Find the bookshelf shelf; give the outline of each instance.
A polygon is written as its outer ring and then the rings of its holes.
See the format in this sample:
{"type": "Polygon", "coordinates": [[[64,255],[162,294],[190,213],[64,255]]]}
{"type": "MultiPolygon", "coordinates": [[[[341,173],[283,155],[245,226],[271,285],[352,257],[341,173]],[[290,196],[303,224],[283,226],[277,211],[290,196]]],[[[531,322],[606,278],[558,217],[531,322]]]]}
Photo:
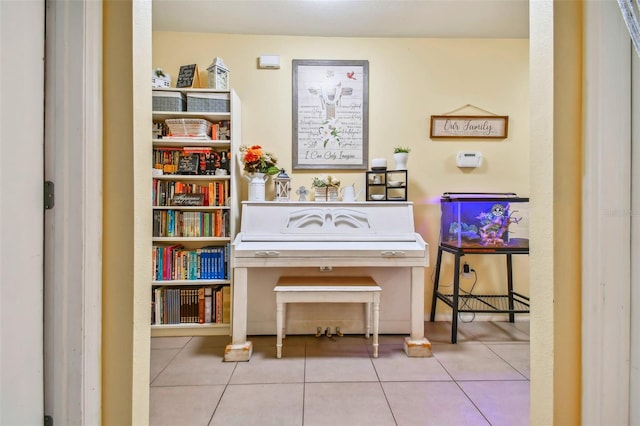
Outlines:
{"type": "Polygon", "coordinates": [[[228,181],[232,178],[228,175],[219,176],[211,175],[157,175],[152,178],[160,180],[179,181],[204,181],[208,182],[217,181],[228,181]]]}
{"type": "Polygon", "coordinates": [[[212,122],[226,120],[230,120],[231,116],[231,113],[225,112],[188,112],[184,111],[170,112],[163,112],[153,111],[153,120],[157,121],[175,118],[198,118],[205,119],[212,122]]]}
{"type": "Polygon", "coordinates": [[[190,210],[199,211],[226,210],[228,210],[231,208],[228,206],[151,206],[155,210],[175,210],[188,211],[190,210]]]}
{"type": "Polygon", "coordinates": [[[191,329],[195,327],[199,328],[220,329],[228,329],[229,325],[228,323],[208,323],[204,324],[194,323],[185,323],[181,324],[176,324],[154,325],[151,326],[152,330],[163,329],[191,329]]]}
{"type": "Polygon", "coordinates": [[[228,147],[232,144],[230,140],[194,140],[186,138],[166,138],[162,139],[152,139],[152,143],[154,147],[181,147],[185,146],[204,147],[228,147]]]}
{"type": "Polygon", "coordinates": [[[151,282],[152,286],[191,286],[214,285],[220,285],[229,284],[232,282],[230,280],[218,279],[214,280],[208,279],[199,279],[197,280],[154,280],[151,282]]]}
{"type": "Polygon", "coordinates": [[[233,272],[230,267],[231,243],[239,228],[240,208],[240,170],[234,158],[241,143],[240,100],[234,90],[192,89],[172,89],[159,90],[175,98],[179,93],[188,103],[191,98],[188,94],[225,94],[228,98],[229,112],[190,111],[194,105],[188,104],[189,111],[152,111],[155,132],[151,138],[153,153],[153,198],[152,205],[154,230],[151,242],[154,270],[149,282],[152,301],[151,336],[180,336],[229,335],[231,330],[230,317],[230,305],[233,283],[233,272]],[[213,131],[220,130],[212,139],[181,137],[166,137],[166,124],[158,123],[173,118],[201,118],[214,123],[213,131]],[[225,235],[221,236],[166,236],[167,234],[182,235],[225,235]],[[216,174],[221,169],[227,174],[216,174]]]}
{"type": "Polygon", "coordinates": [[[232,238],[228,237],[153,237],[152,240],[154,242],[166,242],[168,243],[175,242],[230,242],[232,238]]]}

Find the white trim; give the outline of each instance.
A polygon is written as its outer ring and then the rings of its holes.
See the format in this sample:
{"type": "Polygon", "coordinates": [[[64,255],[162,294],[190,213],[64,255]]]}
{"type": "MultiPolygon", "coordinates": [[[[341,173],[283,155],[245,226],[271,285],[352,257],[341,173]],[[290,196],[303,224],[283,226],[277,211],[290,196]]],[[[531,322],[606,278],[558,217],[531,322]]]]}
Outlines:
{"type": "Polygon", "coordinates": [[[101,424],[101,386],[102,198],[102,2],[98,0],[64,1],[47,0],[46,34],[45,179],[55,182],[56,196],[54,209],[45,212],[45,413],[53,417],[55,424],[101,424]]]}
{"type": "Polygon", "coordinates": [[[582,248],[583,257],[582,282],[582,420],[589,424],[629,424],[630,281],[630,134],[631,126],[630,103],[630,40],[618,7],[614,0],[600,2],[584,2],[584,60],[583,117],[584,153],[582,248]]]}
{"type": "MultiPolygon", "coordinates": [[[[630,375],[630,390],[629,401],[640,401],[640,265],[632,260],[631,265],[631,323],[630,334],[631,338],[630,375]]],[[[640,253],[640,131],[640,122],[632,120],[632,171],[632,185],[631,246],[631,259],[640,259],[640,253]]],[[[640,58],[632,53],[632,103],[631,108],[633,117],[637,117],[640,112],[640,58]]],[[[640,404],[630,404],[630,419],[629,424],[636,425],[640,424],[640,404]]]]}
{"type": "Polygon", "coordinates": [[[83,304],[84,355],[82,392],[83,408],[82,424],[92,424],[96,425],[101,423],[101,367],[102,269],[102,166],[103,162],[102,153],[102,35],[103,1],[85,1],[84,86],[84,112],[85,116],[84,139],[86,146],[83,175],[85,180],[84,191],[84,237],[83,286],[85,290],[83,304]]]}

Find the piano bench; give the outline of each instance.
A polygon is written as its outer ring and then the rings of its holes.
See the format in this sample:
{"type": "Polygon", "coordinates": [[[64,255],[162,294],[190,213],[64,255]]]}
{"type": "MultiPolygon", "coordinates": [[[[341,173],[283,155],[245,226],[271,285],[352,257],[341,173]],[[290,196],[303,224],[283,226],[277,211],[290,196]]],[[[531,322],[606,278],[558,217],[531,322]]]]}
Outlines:
{"type": "Polygon", "coordinates": [[[371,277],[353,276],[342,277],[328,276],[287,276],[280,277],[274,289],[276,294],[277,348],[277,359],[282,357],[282,340],[285,333],[285,315],[286,303],[366,303],[366,337],[369,337],[371,326],[371,308],[373,308],[373,357],[378,358],[378,343],[379,311],[381,288],[371,277]]]}

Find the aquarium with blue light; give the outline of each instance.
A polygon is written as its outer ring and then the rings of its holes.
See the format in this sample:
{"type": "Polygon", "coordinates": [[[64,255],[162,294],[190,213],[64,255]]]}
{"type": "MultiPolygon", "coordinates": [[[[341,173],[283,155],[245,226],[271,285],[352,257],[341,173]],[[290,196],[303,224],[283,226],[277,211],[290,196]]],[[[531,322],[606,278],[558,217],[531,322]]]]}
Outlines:
{"type": "Polygon", "coordinates": [[[511,250],[529,250],[529,199],[518,196],[514,193],[456,193],[446,192],[441,198],[441,245],[464,249],[511,250]]]}

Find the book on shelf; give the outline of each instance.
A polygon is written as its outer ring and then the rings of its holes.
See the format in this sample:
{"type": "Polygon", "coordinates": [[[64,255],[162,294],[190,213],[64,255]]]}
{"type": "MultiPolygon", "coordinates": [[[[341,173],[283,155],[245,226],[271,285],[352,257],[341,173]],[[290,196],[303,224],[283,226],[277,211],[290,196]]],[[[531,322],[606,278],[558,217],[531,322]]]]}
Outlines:
{"type": "Polygon", "coordinates": [[[171,245],[156,245],[152,246],[152,279],[158,281],[212,279],[229,279],[229,260],[230,248],[229,244],[222,246],[207,246],[195,249],[189,249],[177,244],[171,245]]]}
{"type": "Polygon", "coordinates": [[[170,181],[154,178],[152,181],[152,194],[153,206],[159,207],[177,205],[176,200],[177,194],[195,194],[202,195],[202,206],[225,206],[226,202],[229,197],[229,180],[208,182],[202,185],[194,183],[186,183],[182,181],[170,181]]]}
{"type": "Polygon", "coordinates": [[[214,323],[221,324],[230,322],[230,286],[223,286],[180,287],[160,286],[153,289],[152,296],[152,314],[151,323],[157,325],[180,324],[209,324],[214,323]]]}
{"type": "Polygon", "coordinates": [[[219,288],[215,293],[215,322],[218,323],[222,323],[223,310],[222,299],[222,292],[219,288]]]}
{"type": "Polygon", "coordinates": [[[226,324],[230,323],[231,317],[231,290],[230,286],[222,286],[222,311],[223,309],[222,318],[222,323],[226,324]]]}
{"type": "Polygon", "coordinates": [[[199,211],[184,211],[169,209],[167,210],[154,210],[152,218],[152,227],[153,237],[179,237],[183,238],[196,237],[212,237],[221,238],[229,236],[229,210],[199,211]]]}
{"type": "Polygon", "coordinates": [[[204,323],[210,323],[213,321],[212,314],[213,310],[212,299],[213,290],[210,286],[204,289],[204,323]]]}

